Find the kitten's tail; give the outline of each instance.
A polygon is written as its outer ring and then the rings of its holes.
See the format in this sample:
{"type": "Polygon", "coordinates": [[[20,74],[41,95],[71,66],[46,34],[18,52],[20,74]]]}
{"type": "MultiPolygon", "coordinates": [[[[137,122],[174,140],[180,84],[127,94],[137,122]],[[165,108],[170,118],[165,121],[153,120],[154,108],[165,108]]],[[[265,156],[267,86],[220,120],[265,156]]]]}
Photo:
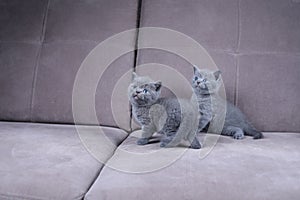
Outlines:
{"type": "Polygon", "coordinates": [[[262,139],[264,137],[262,133],[253,127],[252,125],[248,124],[248,127],[244,129],[245,133],[250,136],[253,136],[253,139],[262,139]]]}

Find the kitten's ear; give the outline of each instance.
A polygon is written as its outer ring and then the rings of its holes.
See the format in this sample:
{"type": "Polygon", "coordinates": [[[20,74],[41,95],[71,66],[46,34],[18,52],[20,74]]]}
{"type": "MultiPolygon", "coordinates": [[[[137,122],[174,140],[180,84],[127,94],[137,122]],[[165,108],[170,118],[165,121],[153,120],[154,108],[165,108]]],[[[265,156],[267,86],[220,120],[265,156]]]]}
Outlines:
{"type": "Polygon", "coordinates": [[[133,80],[137,78],[138,76],[136,72],[134,72],[132,73],[133,77],[133,80]]]}
{"type": "Polygon", "coordinates": [[[161,89],[162,83],[161,81],[158,81],[154,83],[155,89],[157,91],[159,91],[161,89]]]}
{"type": "Polygon", "coordinates": [[[200,77],[202,77],[199,69],[196,65],[193,65],[194,75],[200,77]]]}
{"type": "Polygon", "coordinates": [[[199,70],[197,66],[195,65],[193,65],[193,68],[194,74],[199,73],[199,70]]]}
{"type": "Polygon", "coordinates": [[[216,80],[218,80],[219,79],[222,72],[219,70],[216,71],[212,74],[214,75],[216,80]]]}

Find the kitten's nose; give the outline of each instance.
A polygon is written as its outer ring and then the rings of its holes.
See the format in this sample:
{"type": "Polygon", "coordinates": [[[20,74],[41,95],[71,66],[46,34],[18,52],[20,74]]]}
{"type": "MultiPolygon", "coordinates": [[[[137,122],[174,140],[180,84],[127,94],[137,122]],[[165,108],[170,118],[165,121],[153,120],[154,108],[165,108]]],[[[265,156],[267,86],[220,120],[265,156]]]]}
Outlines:
{"type": "Polygon", "coordinates": [[[142,92],[141,90],[136,90],[135,93],[138,94],[142,92]]]}
{"type": "Polygon", "coordinates": [[[199,85],[201,82],[199,81],[195,82],[199,85]]]}

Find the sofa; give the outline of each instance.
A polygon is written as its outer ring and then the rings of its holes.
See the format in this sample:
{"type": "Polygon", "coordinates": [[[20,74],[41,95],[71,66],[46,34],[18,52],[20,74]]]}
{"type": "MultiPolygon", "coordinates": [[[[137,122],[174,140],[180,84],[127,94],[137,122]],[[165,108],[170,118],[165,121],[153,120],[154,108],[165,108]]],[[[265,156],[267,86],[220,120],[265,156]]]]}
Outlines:
{"type": "MultiPolygon", "coordinates": [[[[300,198],[300,81],[300,2],[295,0],[93,0],[0,0],[0,187],[0,200],[24,199],[37,200],[55,199],[59,200],[76,199],[96,200],[131,199],[208,199],[295,200],[300,198]],[[160,135],[154,135],[152,142],[144,146],[135,145],[140,133],[139,127],[134,120],[127,96],[127,88],[131,81],[132,71],[156,78],[157,74],[161,76],[163,84],[170,78],[164,69],[174,70],[186,80],[190,80],[193,72],[192,63],[173,52],[145,46],[146,40],[142,30],[147,27],[159,27],[181,33],[200,44],[204,52],[211,57],[215,66],[221,70],[225,88],[226,99],[241,109],[257,129],[263,131],[264,138],[256,141],[249,136],[242,140],[210,133],[197,135],[204,146],[199,150],[180,148],[160,148],[158,142],[160,135]],[[110,44],[113,49],[125,51],[106,66],[93,91],[91,103],[83,91],[90,91],[89,82],[91,76],[85,76],[86,84],[80,85],[82,90],[75,90],[80,68],[92,59],[95,66],[103,67],[101,56],[113,56],[109,50],[95,55],[95,49],[110,37],[115,36],[124,31],[128,34],[123,42],[110,44]],[[76,92],[80,98],[73,99],[76,92]]],[[[189,97],[191,90],[171,77],[173,89],[180,95],[189,97]]],[[[172,88],[164,87],[162,96],[174,95],[172,88]]],[[[189,46],[174,44],[167,45],[189,51],[189,46]]],[[[160,40],[160,34],[150,36],[154,42],[160,40]]]]}

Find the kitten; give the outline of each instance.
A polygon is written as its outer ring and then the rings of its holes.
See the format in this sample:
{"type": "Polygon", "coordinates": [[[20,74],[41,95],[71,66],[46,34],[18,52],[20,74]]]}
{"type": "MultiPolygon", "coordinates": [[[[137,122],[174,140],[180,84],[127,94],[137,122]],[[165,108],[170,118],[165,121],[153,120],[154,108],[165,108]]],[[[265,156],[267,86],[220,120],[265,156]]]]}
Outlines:
{"type": "Polygon", "coordinates": [[[133,115],[142,127],[142,137],[137,142],[138,145],[144,145],[148,143],[152,135],[156,132],[162,133],[163,135],[159,145],[162,147],[173,147],[179,145],[183,140],[187,140],[190,144],[190,148],[199,149],[201,146],[196,136],[198,126],[199,118],[197,109],[197,105],[194,105],[188,100],[172,98],[160,98],[159,99],[162,85],[160,81],[154,81],[147,77],[137,76],[137,74],[133,72],[133,81],[128,88],[128,95],[133,111],[133,115]]]}
{"type": "Polygon", "coordinates": [[[204,130],[210,125],[214,125],[214,123],[220,122],[220,117],[223,114],[218,112],[223,109],[221,107],[226,105],[226,113],[225,118],[224,125],[222,129],[221,134],[231,136],[235,139],[243,139],[245,135],[253,136],[253,139],[258,139],[263,138],[263,134],[254,128],[247,120],[244,114],[236,107],[219,96],[218,92],[221,84],[221,71],[216,71],[214,72],[206,69],[200,70],[194,66],[194,74],[192,82],[192,86],[199,106],[199,110],[201,117],[199,121],[199,131],[204,130]]]}

